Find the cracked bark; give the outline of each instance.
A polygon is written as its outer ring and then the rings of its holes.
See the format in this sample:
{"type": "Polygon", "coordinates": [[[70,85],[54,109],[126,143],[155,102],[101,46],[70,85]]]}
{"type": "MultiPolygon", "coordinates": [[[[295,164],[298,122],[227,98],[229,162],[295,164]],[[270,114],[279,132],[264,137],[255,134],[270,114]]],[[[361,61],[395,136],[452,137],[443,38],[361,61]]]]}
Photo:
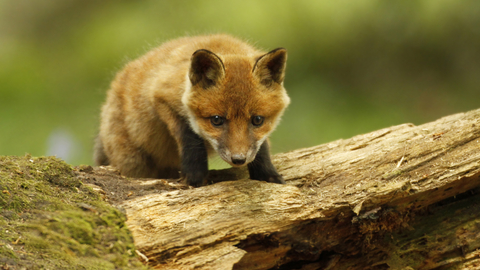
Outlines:
{"type": "Polygon", "coordinates": [[[232,169],[211,173],[211,181],[216,183],[201,188],[164,191],[128,200],[123,203],[137,249],[148,258],[148,265],[161,269],[478,269],[480,265],[480,176],[480,109],[470,112],[453,115],[419,126],[405,124],[317,146],[275,155],[272,160],[288,184],[280,185],[244,179],[247,175],[244,170],[232,169]]]}

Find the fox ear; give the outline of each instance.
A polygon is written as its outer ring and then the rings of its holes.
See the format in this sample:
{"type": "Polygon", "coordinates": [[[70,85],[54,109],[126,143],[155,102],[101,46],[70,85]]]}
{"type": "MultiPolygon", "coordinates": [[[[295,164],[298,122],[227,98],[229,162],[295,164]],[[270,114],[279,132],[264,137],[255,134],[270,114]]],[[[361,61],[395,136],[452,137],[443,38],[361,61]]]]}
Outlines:
{"type": "Polygon", "coordinates": [[[203,49],[201,49],[194,52],[191,59],[191,64],[189,74],[189,78],[193,86],[194,85],[199,84],[203,88],[208,88],[215,85],[219,81],[225,76],[225,69],[222,61],[217,55],[210,51],[203,49]]]}
{"type": "Polygon", "coordinates": [[[287,57],[287,53],[286,49],[282,48],[278,48],[273,50],[257,59],[253,69],[253,74],[259,78],[261,83],[267,86],[271,86],[272,83],[282,84],[284,79],[286,64],[287,57]]]}

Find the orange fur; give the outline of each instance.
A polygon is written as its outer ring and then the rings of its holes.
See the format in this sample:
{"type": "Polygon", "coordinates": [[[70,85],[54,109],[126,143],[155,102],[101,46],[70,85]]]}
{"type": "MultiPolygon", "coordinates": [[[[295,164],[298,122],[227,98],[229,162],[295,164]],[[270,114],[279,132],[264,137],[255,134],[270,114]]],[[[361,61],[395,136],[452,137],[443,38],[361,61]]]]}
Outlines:
{"type": "Polygon", "coordinates": [[[232,164],[232,154],[246,155],[247,163],[253,160],[260,146],[276,126],[284,110],[289,103],[289,99],[283,86],[284,66],[287,54],[283,48],[267,54],[254,48],[246,43],[228,35],[210,35],[208,36],[188,37],[172,40],[151,51],[142,57],[129,63],[115,78],[108,93],[106,102],[102,108],[100,130],[95,149],[95,158],[97,165],[110,164],[116,166],[124,175],[139,177],[157,177],[161,178],[178,177],[181,169],[182,125],[188,124],[204,140],[209,153],[217,152],[224,160],[232,164]],[[211,117],[216,115],[226,118],[227,123],[221,128],[212,125],[211,117]],[[264,122],[260,127],[252,126],[251,118],[256,115],[264,117],[264,122]],[[278,65],[279,72],[272,73],[270,69],[278,65]]]}

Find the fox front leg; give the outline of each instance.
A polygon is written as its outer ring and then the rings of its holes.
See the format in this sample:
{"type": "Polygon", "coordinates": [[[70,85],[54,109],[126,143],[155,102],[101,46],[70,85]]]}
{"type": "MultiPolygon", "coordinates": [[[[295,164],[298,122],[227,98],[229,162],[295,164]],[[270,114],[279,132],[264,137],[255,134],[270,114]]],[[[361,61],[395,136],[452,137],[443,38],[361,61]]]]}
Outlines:
{"type": "Polygon", "coordinates": [[[274,183],[285,184],[283,177],[279,174],[273,165],[270,157],[268,141],[265,141],[261,146],[253,162],[249,163],[248,167],[250,178],[256,180],[260,180],[274,183]]]}
{"type": "Polygon", "coordinates": [[[207,151],[204,140],[197,134],[187,125],[183,125],[181,132],[181,147],[181,172],[182,178],[184,178],[187,184],[192,185],[190,186],[198,187],[206,184],[206,179],[208,172],[208,158],[207,151]]]}

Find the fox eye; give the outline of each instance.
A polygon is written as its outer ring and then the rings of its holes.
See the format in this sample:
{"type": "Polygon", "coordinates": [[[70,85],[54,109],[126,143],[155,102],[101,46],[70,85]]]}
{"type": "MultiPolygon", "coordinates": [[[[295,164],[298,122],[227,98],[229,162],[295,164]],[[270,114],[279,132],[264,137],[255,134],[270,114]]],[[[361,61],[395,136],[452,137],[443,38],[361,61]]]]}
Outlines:
{"type": "Polygon", "coordinates": [[[264,117],[260,116],[256,115],[258,116],[253,116],[251,120],[253,125],[256,126],[260,126],[262,125],[264,121],[264,117]]]}
{"type": "Polygon", "coordinates": [[[224,121],[224,118],[220,116],[216,115],[211,117],[210,116],[210,120],[213,126],[219,126],[223,125],[224,121]]]}

